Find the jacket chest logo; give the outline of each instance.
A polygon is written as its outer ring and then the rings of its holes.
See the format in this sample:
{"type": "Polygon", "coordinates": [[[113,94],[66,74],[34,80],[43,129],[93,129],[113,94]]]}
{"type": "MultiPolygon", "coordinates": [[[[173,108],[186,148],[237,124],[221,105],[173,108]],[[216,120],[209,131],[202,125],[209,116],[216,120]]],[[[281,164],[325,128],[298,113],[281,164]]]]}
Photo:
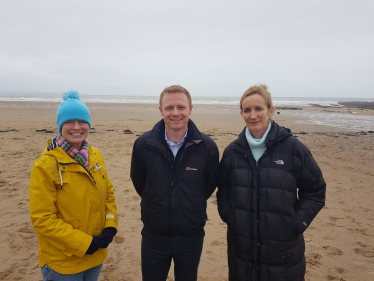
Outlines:
{"type": "Polygon", "coordinates": [[[282,160],[276,160],[275,163],[280,165],[284,165],[284,161],[282,160]]]}
{"type": "Polygon", "coordinates": [[[198,169],[197,168],[187,167],[186,166],[186,170],[197,171],[198,169]]]}

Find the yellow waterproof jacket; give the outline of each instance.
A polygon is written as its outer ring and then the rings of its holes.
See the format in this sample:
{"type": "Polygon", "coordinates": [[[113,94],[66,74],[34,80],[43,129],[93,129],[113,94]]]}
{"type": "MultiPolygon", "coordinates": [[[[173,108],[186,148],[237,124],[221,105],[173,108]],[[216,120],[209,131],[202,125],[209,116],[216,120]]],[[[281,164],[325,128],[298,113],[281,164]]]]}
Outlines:
{"type": "MultiPolygon", "coordinates": [[[[92,255],[85,254],[91,243],[93,236],[100,235],[105,227],[117,227],[117,212],[113,187],[106,171],[103,158],[100,151],[90,146],[89,151],[89,165],[88,172],[65,152],[60,146],[50,151],[45,150],[40,157],[34,164],[30,178],[29,197],[30,211],[32,224],[37,233],[39,244],[40,268],[46,264],[55,271],[62,274],[73,274],[86,270],[102,263],[107,258],[107,249],[101,248],[92,255]]],[[[52,140],[47,140],[47,148],[50,144],[52,140]]]]}

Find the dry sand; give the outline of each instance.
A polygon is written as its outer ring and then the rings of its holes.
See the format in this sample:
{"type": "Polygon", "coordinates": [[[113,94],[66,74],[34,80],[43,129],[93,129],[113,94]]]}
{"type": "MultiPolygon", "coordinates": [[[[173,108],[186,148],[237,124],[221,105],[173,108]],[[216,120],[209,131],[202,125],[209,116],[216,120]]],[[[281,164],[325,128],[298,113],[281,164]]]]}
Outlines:
{"type": "MultiPolygon", "coordinates": [[[[327,198],[326,205],[305,233],[307,267],[306,280],[348,280],[363,281],[374,280],[374,214],[373,210],[374,188],[374,133],[363,133],[338,129],[328,126],[305,125],[298,123],[284,111],[279,115],[275,115],[274,119],[280,124],[291,129],[295,135],[310,149],[321,168],[327,184],[327,198]]],[[[29,178],[33,162],[37,159],[45,147],[46,140],[57,135],[55,116],[58,104],[52,103],[0,102],[0,280],[18,280],[27,281],[42,280],[38,262],[37,239],[30,222],[28,203],[28,190],[29,178]]],[[[88,138],[91,145],[101,150],[105,160],[109,175],[114,185],[119,215],[119,227],[116,241],[109,246],[109,256],[105,263],[99,280],[141,280],[140,257],[140,247],[142,223],[140,219],[140,199],[133,187],[129,174],[132,146],[137,136],[151,129],[156,122],[161,118],[156,105],[109,104],[92,104],[87,104],[91,111],[93,128],[88,138]]],[[[218,216],[215,192],[208,201],[208,215],[210,220],[207,224],[205,240],[199,271],[198,280],[227,280],[228,271],[226,256],[226,227],[218,216]]],[[[221,153],[226,146],[233,140],[244,127],[244,123],[235,107],[227,106],[201,106],[195,105],[191,117],[202,132],[209,134],[216,141],[221,153]]],[[[373,116],[374,110],[361,110],[358,114],[373,116]]],[[[307,111],[321,111],[326,109],[318,108],[303,108],[307,111]]],[[[167,280],[174,280],[172,267],[167,280]]],[[[350,109],[338,109],[343,113],[350,109]]]]}

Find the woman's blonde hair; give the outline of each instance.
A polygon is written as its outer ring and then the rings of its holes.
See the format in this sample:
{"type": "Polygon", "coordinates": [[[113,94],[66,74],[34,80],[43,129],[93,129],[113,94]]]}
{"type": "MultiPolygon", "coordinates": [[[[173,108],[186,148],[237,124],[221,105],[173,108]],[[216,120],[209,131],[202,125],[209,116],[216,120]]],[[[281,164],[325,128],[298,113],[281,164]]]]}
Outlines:
{"type": "Polygon", "coordinates": [[[266,84],[259,84],[252,86],[248,89],[245,91],[240,100],[240,109],[243,110],[242,104],[245,98],[252,95],[256,94],[260,94],[264,99],[267,107],[269,109],[273,106],[271,94],[268,90],[268,88],[266,84]]]}

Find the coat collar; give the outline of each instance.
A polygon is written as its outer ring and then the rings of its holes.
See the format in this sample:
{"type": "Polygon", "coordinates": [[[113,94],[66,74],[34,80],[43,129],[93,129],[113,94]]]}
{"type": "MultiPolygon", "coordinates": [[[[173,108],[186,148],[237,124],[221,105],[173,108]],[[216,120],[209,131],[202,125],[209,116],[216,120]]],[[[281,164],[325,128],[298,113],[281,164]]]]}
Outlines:
{"type": "MultiPolygon", "coordinates": [[[[274,120],[270,121],[272,122],[271,128],[265,141],[266,145],[268,149],[272,148],[275,144],[282,141],[286,138],[293,135],[290,129],[279,126],[274,120]]],[[[245,133],[246,127],[244,127],[238,138],[235,142],[236,149],[238,149],[244,153],[249,154],[250,152],[251,154],[249,145],[247,140],[246,139],[245,133]]]]}
{"type": "MultiPolygon", "coordinates": [[[[163,147],[165,142],[165,124],[163,119],[161,119],[154,127],[151,132],[147,142],[155,144],[157,144],[163,147]]],[[[186,144],[186,146],[188,142],[192,142],[197,144],[203,140],[202,136],[198,129],[192,120],[190,119],[188,123],[188,129],[187,136],[185,140],[186,144]]]]}
{"type": "MultiPolygon", "coordinates": [[[[46,155],[47,155],[55,157],[58,162],[61,163],[75,163],[79,165],[84,170],[85,170],[77,161],[72,158],[60,147],[58,147],[54,149],[49,151],[47,150],[52,141],[50,138],[47,142],[46,147],[43,153],[41,154],[46,155]]],[[[99,160],[98,154],[94,152],[92,147],[90,145],[88,150],[89,156],[89,166],[88,170],[90,170],[99,160]]]]}

